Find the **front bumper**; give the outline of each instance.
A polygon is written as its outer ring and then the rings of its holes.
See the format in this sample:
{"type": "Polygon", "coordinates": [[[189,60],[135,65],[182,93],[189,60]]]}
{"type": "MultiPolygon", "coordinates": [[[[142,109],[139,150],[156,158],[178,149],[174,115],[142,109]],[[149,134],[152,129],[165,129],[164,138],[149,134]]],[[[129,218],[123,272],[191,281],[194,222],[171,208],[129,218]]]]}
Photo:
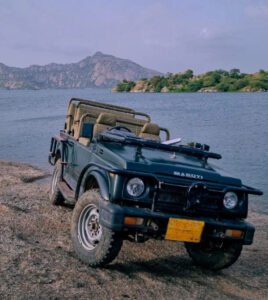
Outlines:
{"type": "MultiPolygon", "coordinates": [[[[205,227],[202,235],[202,239],[211,238],[223,240],[224,239],[233,239],[224,235],[225,231],[230,229],[243,231],[243,237],[239,238],[234,238],[243,244],[248,245],[252,244],[255,230],[253,225],[240,219],[229,219],[204,217],[188,216],[176,214],[172,214],[157,212],[145,208],[127,207],[102,201],[100,205],[100,221],[102,225],[112,230],[126,232],[130,231],[141,232],[149,234],[152,233],[145,225],[126,225],[124,222],[125,217],[133,217],[142,218],[145,220],[159,221],[168,223],[169,218],[177,218],[201,221],[205,221],[205,227]]],[[[167,230],[164,227],[164,232],[167,230]]]]}

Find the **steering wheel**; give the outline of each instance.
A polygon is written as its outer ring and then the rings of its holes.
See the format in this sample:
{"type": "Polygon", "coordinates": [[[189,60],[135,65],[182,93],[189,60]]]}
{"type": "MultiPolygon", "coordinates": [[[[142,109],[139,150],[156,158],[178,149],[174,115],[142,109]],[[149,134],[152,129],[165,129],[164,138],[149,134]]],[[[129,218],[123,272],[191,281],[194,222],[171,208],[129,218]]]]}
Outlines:
{"type": "Polygon", "coordinates": [[[117,130],[121,131],[121,130],[129,132],[132,132],[128,127],[124,126],[113,126],[115,127],[111,127],[108,131],[117,130]]]}

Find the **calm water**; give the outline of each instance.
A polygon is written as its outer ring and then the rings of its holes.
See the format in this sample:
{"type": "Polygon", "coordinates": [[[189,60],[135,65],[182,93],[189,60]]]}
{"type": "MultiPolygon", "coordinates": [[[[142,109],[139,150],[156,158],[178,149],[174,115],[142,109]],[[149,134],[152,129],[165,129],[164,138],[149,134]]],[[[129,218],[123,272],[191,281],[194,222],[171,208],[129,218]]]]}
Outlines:
{"type": "Polygon", "coordinates": [[[92,89],[75,90],[5,91],[0,89],[0,159],[9,160],[15,160],[32,163],[43,168],[50,169],[47,159],[50,137],[63,127],[67,101],[71,97],[77,97],[100,100],[105,102],[129,106],[139,111],[147,112],[152,116],[152,120],[171,130],[171,137],[183,137],[183,142],[196,141],[209,144],[212,151],[222,154],[223,160],[213,162],[232,174],[241,178],[244,183],[262,189],[266,196],[253,198],[253,208],[261,208],[268,212],[268,181],[268,93],[242,94],[238,93],[230,94],[187,94],[118,94],[112,93],[108,90],[92,89]]]}

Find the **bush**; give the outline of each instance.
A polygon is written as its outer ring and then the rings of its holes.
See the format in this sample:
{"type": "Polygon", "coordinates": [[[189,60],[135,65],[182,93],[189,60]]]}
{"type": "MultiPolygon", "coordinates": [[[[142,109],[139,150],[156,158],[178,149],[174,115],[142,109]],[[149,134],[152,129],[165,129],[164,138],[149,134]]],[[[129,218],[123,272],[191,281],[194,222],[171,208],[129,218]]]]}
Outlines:
{"type": "Polygon", "coordinates": [[[135,82],[131,81],[123,80],[123,81],[118,83],[116,89],[119,92],[127,92],[131,91],[131,89],[135,86],[135,82]]]}

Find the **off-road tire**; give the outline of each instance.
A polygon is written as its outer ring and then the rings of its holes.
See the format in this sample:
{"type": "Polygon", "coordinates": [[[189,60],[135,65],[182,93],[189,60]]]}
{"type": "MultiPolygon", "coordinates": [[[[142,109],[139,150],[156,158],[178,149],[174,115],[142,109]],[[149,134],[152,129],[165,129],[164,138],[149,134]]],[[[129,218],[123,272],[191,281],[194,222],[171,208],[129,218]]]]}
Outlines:
{"type": "Polygon", "coordinates": [[[60,180],[61,173],[62,167],[60,159],[56,162],[54,169],[50,185],[50,189],[49,196],[50,202],[54,205],[62,205],[64,202],[64,198],[61,193],[57,185],[57,184],[60,180]]]}
{"type": "Polygon", "coordinates": [[[99,201],[103,201],[98,190],[90,190],[81,195],[76,204],[73,212],[71,224],[71,237],[74,249],[79,259],[92,267],[102,267],[114,260],[120,251],[123,241],[119,234],[104,226],[99,224],[98,220],[99,206],[99,201]],[[91,218],[94,213],[97,218],[97,222],[94,220],[100,228],[96,235],[100,237],[97,244],[91,244],[91,231],[90,226],[92,226],[91,218]]]}
{"type": "Polygon", "coordinates": [[[237,242],[228,241],[224,241],[220,247],[216,245],[212,240],[207,242],[197,243],[185,243],[186,249],[189,255],[192,259],[195,264],[204,268],[215,271],[226,268],[230,266],[236,262],[241,253],[242,249],[242,245],[237,242]]]}

